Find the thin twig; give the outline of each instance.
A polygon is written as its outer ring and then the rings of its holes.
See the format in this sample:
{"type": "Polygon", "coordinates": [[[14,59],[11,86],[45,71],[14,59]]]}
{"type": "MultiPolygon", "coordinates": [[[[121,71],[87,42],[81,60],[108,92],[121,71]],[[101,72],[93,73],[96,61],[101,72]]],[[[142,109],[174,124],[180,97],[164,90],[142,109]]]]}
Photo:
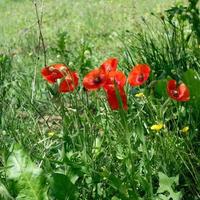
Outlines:
{"type": "Polygon", "coordinates": [[[38,8],[36,0],[32,0],[35,7],[36,16],[37,18],[37,22],[39,30],[39,44],[41,39],[42,44],[44,59],[44,66],[47,66],[47,62],[46,51],[44,40],[44,38],[42,32],[42,14],[40,19],[40,16],[39,18],[38,8]]]}

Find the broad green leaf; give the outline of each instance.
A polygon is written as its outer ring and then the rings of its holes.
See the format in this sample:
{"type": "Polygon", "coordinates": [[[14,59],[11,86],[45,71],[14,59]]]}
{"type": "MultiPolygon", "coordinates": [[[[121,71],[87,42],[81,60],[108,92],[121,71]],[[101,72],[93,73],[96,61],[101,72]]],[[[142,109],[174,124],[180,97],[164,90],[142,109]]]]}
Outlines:
{"type": "Polygon", "coordinates": [[[169,200],[169,197],[166,196],[162,194],[159,194],[158,200],[169,200]]]}
{"type": "Polygon", "coordinates": [[[126,184],[122,182],[122,180],[116,176],[111,173],[110,173],[105,169],[102,174],[103,178],[108,180],[109,181],[109,185],[113,188],[120,193],[119,196],[119,197],[125,199],[123,200],[128,199],[128,188],[126,184]]]}
{"type": "Polygon", "coordinates": [[[162,80],[158,80],[156,83],[155,88],[155,92],[156,96],[161,97],[167,97],[168,96],[167,93],[166,89],[167,81],[168,80],[164,79],[162,80]]]}
{"type": "Polygon", "coordinates": [[[200,75],[194,70],[190,69],[184,73],[183,76],[183,80],[185,84],[186,84],[190,91],[190,99],[192,100],[190,100],[192,104],[199,107],[200,105],[200,75]]]}
{"type": "Polygon", "coordinates": [[[42,170],[33,163],[30,158],[23,150],[23,149],[16,145],[14,148],[7,161],[7,169],[6,174],[7,172],[7,178],[15,181],[15,186],[17,189],[18,193],[17,200],[44,200],[45,198],[45,188],[43,179],[42,170]]]}
{"type": "Polygon", "coordinates": [[[25,174],[30,174],[30,173],[36,176],[40,175],[41,171],[41,169],[36,167],[32,162],[28,156],[27,156],[23,150],[17,147],[16,149],[16,146],[14,150],[12,153],[9,157],[7,161],[7,168],[8,166],[7,174],[9,179],[13,179],[17,180],[22,176],[25,174]]]}
{"type": "Polygon", "coordinates": [[[163,200],[170,200],[170,197],[173,200],[180,200],[182,196],[181,193],[182,192],[176,192],[174,191],[172,185],[173,187],[173,183],[174,184],[178,185],[178,181],[179,177],[178,176],[174,177],[169,177],[161,172],[159,172],[159,187],[157,193],[159,198],[163,200]],[[170,194],[166,196],[165,193],[167,192],[170,194]]]}
{"type": "Polygon", "coordinates": [[[14,199],[9,193],[5,186],[1,183],[0,184],[0,199],[9,200],[14,200],[14,199]]]}
{"type": "Polygon", "coordinates": [[[118,197],[114,196],[113,196],[111,200],[120,200],[118,197]]]}
{"type": "Polygon", "coordinates": [[[51,195],[57,200],[73,200],[77,199],[76,196],[76,188],[75,186],[66,175],[58,173],[54,173],[52,176],[51,187],[51,195]]]}

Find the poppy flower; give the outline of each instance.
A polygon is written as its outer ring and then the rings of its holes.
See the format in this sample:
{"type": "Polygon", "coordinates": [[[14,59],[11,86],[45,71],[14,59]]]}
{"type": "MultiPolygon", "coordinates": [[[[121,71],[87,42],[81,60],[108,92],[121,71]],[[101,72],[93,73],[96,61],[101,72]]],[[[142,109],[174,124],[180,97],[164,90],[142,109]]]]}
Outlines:
{"type": "Polygon", "coordinates": [[[83,81],[83,85],[85,89],[90,90],[96,90],[101,88],[106,82],[107,78],[107,74],[103,71],[102,70],[97,68],[98,69],[95,69],[90,72],[84,77],[83,81]]]}
{"type": "Polygon", "coordinates": [[[124,73],[120,71],[112,71],[108,73],[107,74],[107,79],[105,85],[110,85],[110,84],[114,85],[115,84],[120,87],[124,87],[124,86],[126,82],[126,77],[124,73]]]}
{"type": "Polygon", "coordinates": [[[111,58],[107,59],[102,65],[101,63],[100,69],[106,72],[115,71],[117,67],[118,63],[118,60],[115,58],[111,58]]]}
{"type": "Polygon", "coordinates": [[[58,78],[59,79],[60,79],[64,77],[67,72],[68,74],[69,69],[66,65],[62,64],[55,64],[42,68],[41,73],[44,79],[48,81],[48,82],[52,84],[56,82],[58,78]]]}
{"type": "Polygon", "coordinates": [[[116,87],[113,85],[106,85],[104,88],[105,92],[106,90],[107,98],[108,102],[111,109],[113,110],[117,110],[121,108],[121,105],[120,105],[122,102],[122,106],[124,110],[127,110],[128,109],[127,102],[127,98],[126,94],[124,90],[124,88],[120,87],[116,87]],[[118,96],[119,94],[119,98],[118,96]]]}
{"type": "Polygon", "coordinates": [[[138,86],[143,84],[148,78],[150,74],[151,69],[150,68],[148,65],[144,64],[139,64],[135,66],[129,74],[128,79],[129,84],[132,86],[138,86]]]}
{"type": "Polygon", "coordinates": [[[177,101],[189,101],[190,99],[190,93],[188,87],[183,83],[182,83],[179,85],[176,84],[178,83],[174,80],[169,80],[167,84],[167,92],[169,96],[173,99],[177,101]]]}
{"type": "Polygon", "coordinates": [[[69,71],[67,75],[64,78],[64,80],[62,80],[59,86],[59,92],[61,93],[70,92],[74,91],[74,90],[78,85],[78,79],[79,81],[78,74],[75,72],[71,72],[69,71]]]}

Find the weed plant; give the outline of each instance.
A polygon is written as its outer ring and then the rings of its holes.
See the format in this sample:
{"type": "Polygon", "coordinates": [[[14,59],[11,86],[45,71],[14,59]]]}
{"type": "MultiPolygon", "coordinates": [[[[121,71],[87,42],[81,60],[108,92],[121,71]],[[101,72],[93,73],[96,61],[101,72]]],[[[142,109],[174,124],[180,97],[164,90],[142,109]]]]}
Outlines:
{"type": "Polygon", "coordinates": [[[1,118],[0,137],[1,141],[0,148],[0,199],[4,200],[13,199],[41,200],[46,199],[58,200],[91,199],[109,199],[116,200],[120,199],[149,200],[200,200],[200,182],[199,167],[200,162],[199,141],[200,93],[199,89],[200,83],[199,37],[198,27],[194,24],[199,24],[199,13],[197,1],[191,0],[187,6],[173,7],[160,16],[155,16],[155,20],[161,25],[156,29],[150,27],[148,22],[144,20],[144,27],[136,33],[122,31],[123,49],[116,50],[124,53],[120,57],[119,69],[125,71],[127,76],[133,65],[140,63],[147,63],[152,70],[149,80],[143,86],[131,88],[128,84],[124,87],[128,97],[128,111],[121,109],[112,111],[107,103],[104,90],[91,92],[85,91],[82,85],[83,76],[104,60],[100,56],[95,57],[92,40],[87,40],[87,33],[81,43],[73,40],[67,32],[58,32],[55,42],[50,46],[45,46],[47,53],[47,58],[51,58],[55,62],[64,63],[72,69],[78,71],[80,80],[78,88],[73,93],[60,94],[56,85],[51,85],[42,80],[40,72],[44,62],[43,58],[44,48],[31,33],[26,35],[20,46],[23,50],[19,55],[12,52],[3,53],[0,57],[1,72],[0,77],[1,100],[0,104],[1,118]],[[166,85],[169,78],[186,83],[190,91],[190,102],[178,102],[169,98],[166,91],[166,85]],[[17,63],[23,63],[24,67],[20,72],[17,63]]]}

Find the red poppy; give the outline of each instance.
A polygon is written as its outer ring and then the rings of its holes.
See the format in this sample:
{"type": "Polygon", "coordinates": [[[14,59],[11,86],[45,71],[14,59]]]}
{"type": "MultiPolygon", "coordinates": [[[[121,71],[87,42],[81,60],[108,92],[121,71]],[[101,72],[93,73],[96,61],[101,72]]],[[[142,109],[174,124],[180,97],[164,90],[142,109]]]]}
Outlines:
{"type": "Polygon", "coordinates": [[[118,63],[118,60],[115,58],[111,58],[107,59],[102,65],[101,63],[100,69],[106,72],[115,71],[117,67],[118,63]]]}
{"type": "Polygon", "coordinates": [[[101,88],[99,87],[101,87],[106,83],[107,77],[106,73],[100,69],[96,68],[98,69],[95,69],[90,72],[84,77],[83,82],[83,87],[84,85],[85,89],[90,90],[96,90],[101,88]]]}
{"type": "Polygon", "coordinates": [[[169,80],[167,84],[167,92],[169,96],[173,99],[177,101],[189,101],[190,99],[190,93],[188,87],[183,83],[182,83],[179,85],[178,86],[175,80],[169,80]]]}
{"type": "Polygon", "coordinates": [[[128,79],[129,84],[132,86],[138,86],[143,84],[148,78],[150,74],[151,69],[150,68],[148,65],[144,64],[139,64],[135,66],[129,74],[128,79]]]}
{"type": "Polygon", "coordinates": [[[105,85],[110,85],[110,84],[114,85],[115,84],[120,87],[124,87],[124,86],[126,82],[126,77],[123,72],[119,71],[112,71],[108,73],[107,74],[107,79],[105,85]]]}
{"type": "Polygon", "coordinates": [[[59,86],[59,92],[61,93],[70,92],[74,91],[74,90],[78,85],[78,79],[79,81],[78,74],[75,72],[67,72],[69,73],[65,76],[64,80],[62,80],[59,86]]]}
{"type": "Polygon", "coordinates": [[[126,94],[124,90],[124,88],[120,87],[116,87],[113,85],[106,85],[104,88],[105,92],[106,90],[107,98],[108,102],[111,109],[113,110],[117,110],[121,108],[121,105],[120,105],[122,102],[122,106],[124,110],[127,110],[128,109],[127,102],[127,98],[126,94]],[[119,98],[118,96],[119,94],[119,98]]]}
{"type": "Polygon", "coordinates": [[[59,79],[62,78],[67,74],[69,70],[67,66],[63,64],[55,64],[42,68],[41,73],[44,79],[48,81],[48,82],[52,84],[56,82],[58,78],[59,79]]]}

